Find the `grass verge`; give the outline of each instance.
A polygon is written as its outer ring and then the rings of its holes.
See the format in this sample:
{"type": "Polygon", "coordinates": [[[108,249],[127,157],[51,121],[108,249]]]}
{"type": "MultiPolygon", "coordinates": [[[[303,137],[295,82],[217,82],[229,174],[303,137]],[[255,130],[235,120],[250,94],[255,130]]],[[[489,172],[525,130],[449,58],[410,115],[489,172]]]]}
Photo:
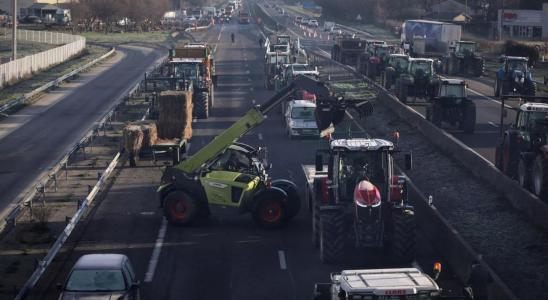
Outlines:
{"type": "MultiPolygon", "coordinates": [[[[17,50],[18,58],[20,58],[42,52],[58,47],[56,45],[48,44],[41,43],[22,40],[17,40],[17,50]]],[[[12,42],[11,38],[7,39],[5,38],[0,38],[0,58],[7,58],[11,57],[12,46],[12,42]]]]}
{"type": "Polygon", "coordinates": [[[102,43],[114,43],[137,42],[144,42],[142,41],[153,43],[166,43],[177,42],[178,38],[172,36],[173,31],[167,30],[162,31],[154,31],[137,33],[137,32],[112,33],[106,34],[103,32],[88,32],[80,33],[78,34],[86,38],[87,42],[102,43]]]}

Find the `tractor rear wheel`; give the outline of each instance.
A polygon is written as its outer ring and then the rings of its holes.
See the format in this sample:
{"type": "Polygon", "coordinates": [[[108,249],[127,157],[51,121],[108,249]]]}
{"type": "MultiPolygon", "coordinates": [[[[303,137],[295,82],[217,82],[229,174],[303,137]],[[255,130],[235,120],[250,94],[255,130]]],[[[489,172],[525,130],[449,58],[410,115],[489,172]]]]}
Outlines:
{"type": "Polygon", "coordinates": [[[408,85],[404,84],[405,83],[400,83],[399,97],[398,97],[401,103],[405,104],[407,103],[408,95],[408,85]]]}
{"type": "Polygon", "coordinates": [[[439,128],[441,128],[442,124],[442,109],[443,109],[441,104],[437,102],[432,102],[431,110],[431,114],[432,124],[439,128]]]}
{"type": "Polygon", "coordinates": [[[410,263],[414,261],[415,257],[416,229],[414,212],[410,210],[402,210],[400,211],[395,211],[392,216],[393,228],[393,240],[391,244],[392,252],[395,262],[400,263],[410,263]]]}
{"type": "Polygon", "coordinates": [[[426,114],[425,119],[429,122],[431,122],[431,117],[432,113],[431,112],[432,108],[432,104],[427,104],[426,110],[426,114]]]}
{"type": "Polygon", "coordinates": [[[286,209],[284,205],[277,195],[267,194],[260,198],[255,201],[252,208],[252,219],[260,226],[267,229],[272,229],[281,227],[283,225],[287,215],[286,209]]]}
{"type": "Polygon", "coordinates": [[[472,101],[467,101],[462,121],[463,125],[463,129],[464,133],[471,134],[473,134],[475,130],[476,120],[476,107],[474,102],[472,101]]]}
{"type": "Polygon", "coordinates": [[[209,99],[209,94],[206,92],[201,92],[196,95],[195,100],[193,112],[194,112],[194,117],[198,118],[199,119],[207,119],[209,115],[209,102],[208,97],[209,99]]]}
{"type": "Polygon", "coordinates": [[[212,107],[214,104],[214,88],[212,84],[210,85],[209,94],[209,107],[212,107]]]}
{"type": "Polygon", "coordinates": [[[344,253],[344,212],[339,210],[330,210],[326,211],[320,212],[320,227],[319,225],[320,233],[320,260],[324,263],[329,264],[338,262],[342,260],[344,253]]]}
{"type": "Polygon", "coordinates": [[[451,75],[456,75],[460,74],[460,70],[461,68],[460,63],[460,59],[459,59],[455,57],[452,58],[451,75]]]}
{"type": "Polygon", "coordinates": [[[373,64],[369,62],[367,62],[367,76],[370,80],[374,82],[376,79],[376,66],[373,64]]]}
{"type": "Polygon", "coordinates": [[[526,95],[536,96],[536,85],[533,81],[529,79],[525,79],[525,82],[524,82],[526,90],[526,95]]]}
{"type": "Polygon", "coordinates": [[[501,90],[500,81],[498,78],[498,77],[495,78],[494,89],[494,96],[496,97],[500,97],[501,90]]]}
{"type": "Polygon", "coordinates": [[[499,138],[496,147],[495,160],[495,164],[496,168],[500,170],[502,172],[504,172],[504,168],[503,151],[504,141],[500,139],[499,138]]]}
{"type": "Polygon", "coordinates": [[[516,176],[519,160],[519,152],[517,140],[517,132],[513,131],[509,131],[505,136],[503,147],[503,152],[504,171],[509,177],[513,178],[516,176]]]}
{"type": "Polygon", "coordinates": [[[527,189],[530,187],[531,183],[531,176],[533,172],[532,170],[528,173],[526,162],[524,157],[520,155],[519,159],[518,168],[518,182],[522,187],[527,189]]]}
{"type": "Polygon", "coordinates": [[[508,81],[502,80],[503,81],[499,81],[501,92],[500,91],[500,96],[507,95],[509,95],[510,91],[510,85],[508,81]]]}
{"type": "Polygon", "coordinates": [[[319,247],[320,245],[320,206],[319,202],[313,199],[313,208],[312,212],[313,216],[312,217],[312,242],[314,246],[319,247]]]}
{"type": "Polygon", "coordinates": [[[545,200],[548,196],[548,162],[542,153],[536,156],[536,158],[533,164],[532,170],[533,190],[534,194],[538,197],[545,200]]]}
{"type": "Polygon", "coordinates": [[[290,184],[280,181],[281,182],[276,182],[271,186],[282,189],[287,195],[286,208],[287,206],[286,216],[286,220],[291,220],[297,215],[300,210],[301,206],[301,199],[298,191],[290,184]]]}
{"type": "Polygon", "coordinates": [[[438,85],[436,85],[427,90],[429,91],[429,93],[428,97],[430,100],[431,102],[439,93],[439,89],[440,89],[438,85]]]}
{"type": "Polygon", "coordinates": [[[346,64],[346,53],[342,53],[342,52],[338,55],[340,55],[340,63],[344,65],[346,64]]]}
{"type": "Polygon", "coordinates": [[[397,98],[399,99],[400,98],[399,93],[400,95],[400,86],[401,84],[400,79],[396,79],[394,93],[396,97],[397,98]]]}
{"type": "Polygon", "coordinates": [[[176,190],[169,193],[166,198],[163,208],[164,215],[167,220],[170,223],[176,226],[187,226],[193,223],[198,218],[199,214],[199,204],[198,200],[192,195],[184,191],[180,190],[176,190]]]}
{"type": "Polygon", "coordinates": [[[474,61],[474,76],[476,77],[480,77],[484,75],[485,65],[485,61],[483,58],[479,58],[474,61]]]}
{"type": "Polygon", "coordinates": [[[384,87],[385,87],[387,91],[391,89],[392,85],[392,80],[391,75],[390,75],[385,72],[383,72],[384,78],[384,87]]]}

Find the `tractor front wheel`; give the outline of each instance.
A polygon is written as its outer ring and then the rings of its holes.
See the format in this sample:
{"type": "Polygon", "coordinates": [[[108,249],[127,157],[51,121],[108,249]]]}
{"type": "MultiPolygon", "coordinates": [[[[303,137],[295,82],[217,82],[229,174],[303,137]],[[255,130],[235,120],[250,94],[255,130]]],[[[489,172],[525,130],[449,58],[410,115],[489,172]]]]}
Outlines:
{"type": "Polygon", "coordinates": [[[532,169],[533,191],[535,195],[542,199],[546,199],[548,196],[548,162],[542,153],[536,156],[532,169]]]}
{"type": "Polygon", "coordinates": [[[199,119],[207,119],[209,115],[209,94],[206,92],[201,92],[196,95],[195,99],[194,108],[193,113],[194,111],[194,117],[198,118],[199,119]]]}
{"type": "Polygon", "coordinates": [[[391,244],[393,259],[398,263],[410,263],[414,261],[415,257],[416,229],[414,212],[410,210],[403,210],[399,211],[395,211],[392,216],[393,228],[393,240],[391,244]]]}
{"type": "Polygon", "coordinates": [[[530,187],[531,183],[531,176],[533,172],[532,171],[528,172],[527,167],[527,165],[524,157],[520,155],[519,159],[518,168],[518,182],[522,187],[527,189],[530,187]]]}
{"type": "Polygon", "coordinates": [[[177,191],[170,192],[167,196],[163,207],[164,215],[167,221],[171,224],[178,226],[187,226],[193,223],[198,218],[199,212],[199,205],[198,201],[195,197],[188,193],[181,190],[175,190],[177,191]]]}
{"type": "Polygon", "coordinates": [[[425,119],[429,122],[431,122],[431,117],[432,113],[431,112],[432,108],[432,104],[427,104],[426,110],[426,114],[425,119]]]}
{"type": "Polygon", "coordinates": [[[509,95],[510,91],[510,85],[508,81],[502,80],[503,81],[499,81],[501,91],[500,92],[500,96],[509,95]]]}
{"type": "Polygon", "coordinates": [[[500,81],[499,81],[498,77],[495,78],[494,89],[494,96],[496,97],[500,97],[501,89],[500,85],[500,81]]]}
{"type": "Polygon", "coordinates": [[[399,99],[403,104],[406,104],[408,99],[408,85],[405,84],[400,82],[399,99]]]}
{"type": "Polygon", "coordinates": [[[526,93],[524,94],[534,96],[536,95],[536,85],[533,81],[529,79],[525,79],[525,83],[526,93]]]}
{"type": "Polygon", "coordinates": [[[369,62],[367,62],[367,76],[370,80],[374,82],[376,79],[376,66],[369,62]]]}
{"type": "Polygon", "coordinates": [[[252,217],[255,222],[260,226],[267,229],[271,229],[278,228],[282,226],[285,220],[287,212],[283,204],[276,195],[265,195],[257,200],[253,205],[252,212],[252,217]]]}
{"type": "Polygon", "coordinates": [[[466,104],[462,122],[463,122],[463,126],[462,126],[464,133],[471,134],[473,134],[475,130],[476,120],[476,107],[474,102],[469,100],[466,104]]]}
{"type": "Polygon", "coordinates": [[[513,178],[516,176],[519,160],[519,152],[517,140],[517,132],[511,131],[506,134],[504,141],[502,155],[503,153],[504,171],[509,177],[513,178]]]}
{"type": "Polygon", "coordinates": [[[339,210],[331,210],[327,211],[320,212],[320,222],[319,226],[320,232],[320,259],[323,263],[328,264],[339,262],[341,261],[344,255],[344,212],[339,210]]]}

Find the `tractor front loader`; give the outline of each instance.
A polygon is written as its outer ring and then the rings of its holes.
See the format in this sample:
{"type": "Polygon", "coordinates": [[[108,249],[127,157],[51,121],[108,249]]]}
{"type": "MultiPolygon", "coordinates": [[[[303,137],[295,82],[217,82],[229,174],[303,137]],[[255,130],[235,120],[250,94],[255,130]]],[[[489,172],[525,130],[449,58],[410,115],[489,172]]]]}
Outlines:
{"type": "Polygon", "coordinates": [[[466,75],[471,74],[476,77],[480,77],[483,76],[485,68],[485,61],[481,54],[477,53],[476,50],[477,43],[474,42],[458,41],[454,52],[449,52],[448,55],[442,58],[442,72],[449,75],[459,75],[463,74],[466,75]]]}
{"type": "Polygon", "coordinates": [[[408,71],[400,76],[396,81],[395,94],[402,103],[406,104],[408,100],[408,96],[412,96],[413,103],[415,103],[416,99],[425,99],[429,96],[431,98],[438,94],[439,84],[441,77],[434,72],[434,61],[431,59],[409,59],[408,71]]]}
{"type": "Polygon", "coordinates": [[[272,167],[263,163],[262,149],[235,142],[242,136],[266,120],[266,114],[275,108],[297,90],[302,89],[316,95],[321,104],[315,113],[317,126],[323,135],[333,131],[335,126],[343,120],[347,108],[353,108],[363,117],[369,116],[372,110],[371,104],[365,100],[350,101],[335,95],[329,85],[300,74],[289,84],[280,90],[260,106],[254,107],[242,118],[214,139],[194,155],[174,166],[164,167],[160,186],[157,192],[159,204],[169,223],[178,226],[190,225],[199,218],[212,214],[236,215],[250,212],[254,221],[259,225],[266,228],[278,228],[298,214],[301,203],[298,189],[293,182],[286,180],[271,180],[267,171],[272,167]]]}

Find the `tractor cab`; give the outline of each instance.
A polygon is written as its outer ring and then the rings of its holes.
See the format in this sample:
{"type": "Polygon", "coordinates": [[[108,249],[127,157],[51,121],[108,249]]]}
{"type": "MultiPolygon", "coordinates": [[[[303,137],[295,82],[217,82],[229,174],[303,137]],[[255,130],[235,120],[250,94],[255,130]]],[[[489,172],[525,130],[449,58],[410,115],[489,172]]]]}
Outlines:
{"type": "Polygon", "coordinates": [[[418,76],[416,77],[425,76],[429,76],[434,74],[434,61],[431,59],[410,59],[409,61],[407,73],[413,76],[418,76]]]}
{"type": "Polygon", "coordinates": [[[472,53],[476,53],[476,49],[477,43],[473,42],[462,41],[458,41],[456,47],[455,52],[459,54],[464,54],[464,55],[472,53]]]}
{"type": "Polygon", "coordinates": [[[467,99],[467,86],[464,80],[450,79],[443,79],[440,83],[440,88],[438,89],[438,93],[435,97],[446,103],[458,104],[467,99]]]}
{"type": "Polygon", "coordinates": [[[367,40],[366,43],[366,47],[365,52],[370,54],[374,56],[374,54],[376,47],[383,45],[387,45],[385,41],[375,40],[367,40]]]}
{"type": "Polygon", "coordinates": [[[408,55],[400,54],[390,54],[388,57],[388,67],[393,69],[394,70],[400,70],[400,72],[402,72],[407,71],[407,70],[409,63],[409,57],[408,55]]]}
{"type": "MultiPolygon", "coordinates": [[[[540,133],[544,133],[548,132],[548,104],[544,103],[527,103],[519,105],[517,109],[517,113],[516,120],[515,124],[512,124],[512,129],[522,131],[525,137],[526,134],[529,138],[524,138],[525,141],[533,141],[531,134],[540,133]]],[[[534,138],[540,140],[539,145],[546,145],[546,134],[542,134],[534,138]]]]}
{"type": "Polygon", "coordinates": [[[288,35],[278,35],[277,40],[277,45],[290,45],[291,43],[291,37],[288,35]]]}

